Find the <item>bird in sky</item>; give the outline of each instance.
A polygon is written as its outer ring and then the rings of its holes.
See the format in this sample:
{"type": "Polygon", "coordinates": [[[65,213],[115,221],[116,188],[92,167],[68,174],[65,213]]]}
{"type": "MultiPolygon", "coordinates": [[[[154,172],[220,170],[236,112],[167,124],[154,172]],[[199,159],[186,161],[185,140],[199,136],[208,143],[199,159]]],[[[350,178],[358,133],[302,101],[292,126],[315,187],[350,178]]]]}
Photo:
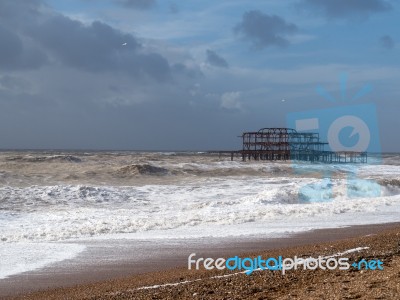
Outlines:
{"type": "Polygon", "coordinates": [[[127,42],[126,42],[122,44],[122,46],[126,46],[127,44],[127,42]]]}

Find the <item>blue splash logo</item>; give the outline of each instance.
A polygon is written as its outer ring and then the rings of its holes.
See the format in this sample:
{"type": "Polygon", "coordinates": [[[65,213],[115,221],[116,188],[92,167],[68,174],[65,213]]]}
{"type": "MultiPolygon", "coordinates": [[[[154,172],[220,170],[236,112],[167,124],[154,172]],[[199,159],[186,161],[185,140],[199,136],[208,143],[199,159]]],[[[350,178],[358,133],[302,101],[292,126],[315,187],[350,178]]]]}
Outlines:
{"type": "MultiPolygon", "coordinates": [[[[291,113],[287,114],[287,127],[296,129],[299,132],[315,132],[319,133],[320,140],[328,143],[324,150],[336,152],[368,152],[368,163],[377,164],[381,162],[381,148],[379,134],[379,130],[375,105],[371,103],[361,104],[353,104],[353,102],[358,100],[372,91],[372,86],[368,84],[364,86],[350,98],[347,94],[347,84],[348,78],[347,74],[341,74],[339,79],[340,81],[340,96],[339,100],[330,93],[322,86],[316,86],[316,92],[329,102],[332,103],[332,107],[327,109],[313,110],[291,113]]],[[[329,167],[320,170],[322,181],[311,186],[305,186],[299,190],[299,200],[303,203],[305,198],[309,202],[331,201],[333,197],[332,188],[332,174],[329,167]],[[317,197],[320,193],[323,197],[317,197]]],[[[357,178],[357,168],[353,167],[347,178],[347,195],[349,198],[370,197],[375,197],[381,194],[380,187],[378,184],[357,178]]],[[[294,171],[303,173],[307,171],[302,164],[298,164],[294,161],[293,165],[294,171]]]]}
{"type": "Polygon", "coordinates": [[[348,105],[319,110],[312,110],[287,114],[287,124],[289,128],[293,128],[300,132],[319,132],[321,140],[328,141],[327,150],[338,152],[343,151],[366,152],[376,154],[381,153],[378,124],[376,114],[376,108],[374,104],[361,104],[355,105],[351,103],[361,98],[373,90],[371,85],[365,85],[351,98],[347,98],[347,81],[348,77],[345,73],[340,76],[340,88],[341,100],[339,101],[334,97],[322,86],[317,86],[316,91],[320,95],[326,100],[335,104],[341,102],[348,103],[348,105]]]}

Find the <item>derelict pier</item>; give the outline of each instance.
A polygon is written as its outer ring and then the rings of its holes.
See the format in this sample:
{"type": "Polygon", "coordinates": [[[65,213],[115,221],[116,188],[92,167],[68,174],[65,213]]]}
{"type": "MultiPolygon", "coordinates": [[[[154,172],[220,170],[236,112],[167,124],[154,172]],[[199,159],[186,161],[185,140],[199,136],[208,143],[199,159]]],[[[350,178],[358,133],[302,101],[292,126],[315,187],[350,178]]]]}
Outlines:
{"type": "Polygon", "coordinates": [[[367,163],[367,152],[341,151],[337,152],[325,150],[325,146],[329,144],[320,140],[319,133],[309,132],[298,132],[294,129],[286,128],[263,128],[255,132],[245,132],[240,136],[242,139],[242,150],[236,151],[215,151],[209,153],[219,153],[220,156],[225,155],[230,155],[232,161],[234,157],[241,157],[243,161],[250,160],[267,160],[271,161],[278,160],[288,160],[331,163],[367,163]]]}

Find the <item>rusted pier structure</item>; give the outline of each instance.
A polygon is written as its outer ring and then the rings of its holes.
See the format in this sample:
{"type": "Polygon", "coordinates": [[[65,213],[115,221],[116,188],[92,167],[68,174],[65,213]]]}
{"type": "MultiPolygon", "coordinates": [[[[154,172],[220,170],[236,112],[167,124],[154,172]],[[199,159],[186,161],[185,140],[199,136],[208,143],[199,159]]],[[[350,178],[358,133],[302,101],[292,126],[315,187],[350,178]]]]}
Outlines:
{"type": "Polygon", "coordinates": [[[233,162],[234,157],[242,157],[242,151],[238,150],[240,151],[209,151],[206,153],[211,154],[218,154],[219,159],[220,158],[224,156],[230,156],[230,157],[233,162]]]}
{"type": "Polygon", "coordinates": [[[367,163],[367,152],[336,152],[323,150],[328,143],[320,141],[319,133],[301,132],[288,128],[263,128],[256,132],[245,132],[240,136],[242,139],[242,150],[236,151],[216,151],[208,153],[218,153],[220,157],[227,155],[231,155],[231,161],[235,157],[241,157],[243,161],[248,160],[287,160],[304,161],[328,163],[367,163]]]}

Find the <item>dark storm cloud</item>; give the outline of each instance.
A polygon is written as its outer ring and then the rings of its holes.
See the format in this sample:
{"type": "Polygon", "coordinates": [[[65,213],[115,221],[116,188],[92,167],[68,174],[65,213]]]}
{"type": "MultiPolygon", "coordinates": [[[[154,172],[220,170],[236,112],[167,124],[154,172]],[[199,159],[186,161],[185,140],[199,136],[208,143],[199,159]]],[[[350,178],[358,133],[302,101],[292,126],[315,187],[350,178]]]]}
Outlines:
{"type": "Polygon", "coordinates": [[[170,69],[168,61],[161,55],[157,53],[145,53],[142,48],[140,42],[130,34],[126,34],[102,22],[93,22],[91,25],[87,26],[80,22],[61,15],[57,15],[50,18],[37,27],[30,31],[31,36],[37,40],[43,47],[51,51],[55,57],[62,61],[65,65],[92,72],[117,71],[125,72],[130,75],[137,76],[148,76],[159,80],[163,80],[169,77],[170,69]]]}
{"type": "Polygon", "coordinates": [[[112,1],[127,8],[142,9],[147,9],[155,5],[156,1],[154,0],[114,0],[112,1]]]}
{"type": "Polygon", "coordinates": [[[0,22],[4,19],[13,19],[21,17],[21,16],[30,18],[30,16],[38,14],[38,10],[44,3],[40,0],[0,0],[0,22]]]}
{"type": "Polygon", "coordinates": [[[206,52],[207,58],[206,58],[208,63],[211,65],[218,67],[228,68],[228,66],[229,66],[227,62],[224,58],[220,56],[215,52],[211,50],[207,49],[206,52]]]}
{"type": "Polygon", "coordinates": [[[58,15],[49,19],[38,27],[31,31],[32,36],[48,49],[52,51],[64,62],[69,65],[94,71],[110,69],[116,63],[114,59],[118,52],[130,51],[136,51],[139,46],[138,42],[130,35],[125,35],[105,24],[100,22],[94,22],[89,26],[84,26],[81,22],[72,20],[62,15],[58,15]],[[123,46],[124,42],[128,45],[123,46]]]}
{"type": "Polygon", "coordinates": [[[346,18],[356,16],[361,17],[365,17],[371,14],[375,13],[384,12],[392,9],[392,5],[388,1],[384,0],[323,0],[325,1],[317,0],[302,0],[298,2],[298,7],[302,9],[310,9],[317,12],[322,14],[329,18],[346,18]]]}
{"type": "Polygon", "coordinates": [[[47,62],[47,58],[45,53],[41,51],[36,47],[28,43],[24,43],[21,39],[18,34],[1,25],[0,26],[0,70],[34,69],[38,68],[47,62]]]}
{"type": "MultiPolygon", "coordinates": [[[[176,57],[171,64],[163,54],[164,49],[153,47],[150,51],[143,42],[131,34],[127,34],[102,22],[87,24],[74,20],[57,12],[37,1],[9,0],[0,0],[0,37],[0,135],[3,139],[2,147],[19,148],[102,148],[124,147],[119,142],[128,143],[123,139],[132,134],[132,126],[136,128],[140,135],[143,124],[154,123],[152,113],[158,109],[160,103],[173,107],[177,105],[187,108],[188,91],[195,80],[202,76],[199,68],[176,57]],[[150,113],[139,111],[142,106],[151,106],[150,113]],[[130,116],[120,117],[126,112],[128,107],[132,107],[130,116]],[[35,50],[42,55],[41,59],[35,59],[35,50]],[[41,64],[44,68],[30,70],[41,64]],[[21,69],[30,67],[29,73],[21,69]],[[117,113],[109,115],[110,109],[117,113]],[[81,132],[81,128],[86,128],[87,132],[81,132]],[[92,143],[86,141],[93,137],[92,143]],[[115,140],[118,131],[118,141],[115,140]],[[135,114],[134,121],[131,114],[135,114]],[[44,60],[43,55],[49,58],[44,60]]],[[[181,112],[172,110],[171,120],[179,120],[181,112]]],[[[166,109],[159,109],[160,117],[166,109]]],[[[126,147],[139,147],[132,144],[126,147]]]]}
{"type": "Polygon", "coordinates": [[[24,36],[23,29],[27,26],[34,24],[40,14],[39,11],[43,6],[41,1],[37,0],[0,0],[0,70],[12,71],[13,70],[36,69],[44,65],[47,61],[47,56],[45,52],[37,46],[35,42],[31,40],[29,36],[24,36]]]}
{"type": "MultiPolygon", "coordinates": [[[[139,79],[152,79],[158,81],[166,81],[170,79],[173,71],[167,59],[155,50],[149,51],[142,46],[140,41],[131,34],[124,33],[102,22],[97,21],[87,25],[63,15],[53,11],[40,0],[0,0],[0,70],[35,69],[47,63],[60,64],[70,67],[91,72],[115,72],[124,73],[139,79]]],[[[139,1],[129,1],[128,5],[146,5],[139,1]]]]}
{"type": "Polygon", "coordinates": [[[286,36],[294,34],[297,30],[297,26],[287,22],[282,18],[276,15],[269,15],[257,10],[253,10],[244,13],[241,22],[235,26],[234,31],[237,35],[241,36],[246,39],[251,41],[254,47],[260,49],[271,46],[276,46],[283,47],[288,45],[289,43],[286,36]]]}
{"type": "Polygon", "coordinates": [[[387,49],[393,49],[395,45],[395,43],[393,39],[389,35],[385,35],[380,38],[380,42],[382,46],[383,47],[387,49]]]}

